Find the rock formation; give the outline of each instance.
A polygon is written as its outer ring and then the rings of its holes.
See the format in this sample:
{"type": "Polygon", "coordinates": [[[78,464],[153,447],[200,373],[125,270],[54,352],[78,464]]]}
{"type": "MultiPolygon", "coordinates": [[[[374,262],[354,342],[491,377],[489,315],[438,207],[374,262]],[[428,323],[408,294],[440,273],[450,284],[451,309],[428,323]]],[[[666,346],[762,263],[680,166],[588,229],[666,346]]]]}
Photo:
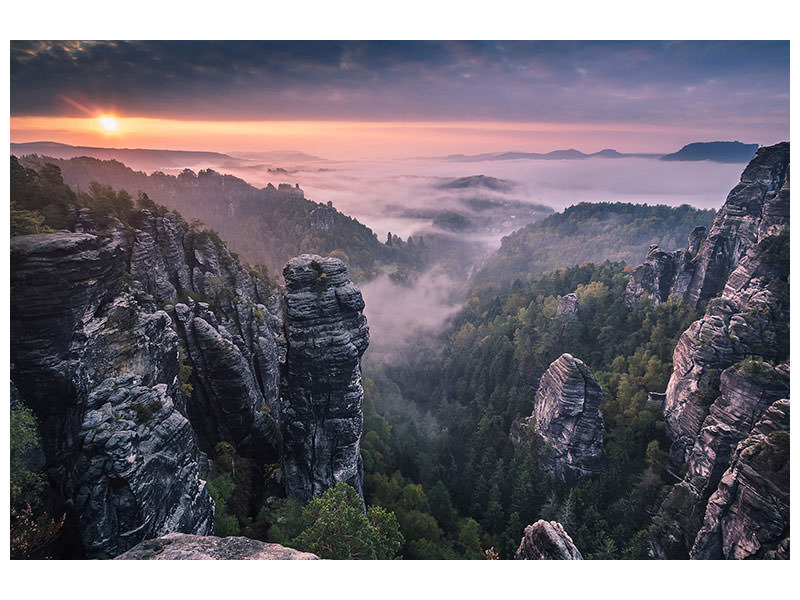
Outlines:
{"type": "MultiPolygon", "coordinates": [[[[686,463],[685,479],[670,490],[658,513],[652,543],[655,555],[664,558],[687,558],[690,552],[697,558],[745,556],[746,552],[711,551],[694,539],[713,506],[708,498],[721,496],[722,479],[737,460],[737,445],[753,433],[768,407],[788,396],[789,369],[788,360],[788,208],[789,204],[788,143],[760,150],[716,217],[711,232],[697,256],[706,256],[706,261],[696,265],[707,276],[701,283],[690,288],[686,297],[689,302],[702,301],[712,289],[722,294],[708,301],[703,317],[694,323],[681,335],[673,355],[673,372],[666,391],[664,414],[667,433],[673,441],[669,456],[674,464],[686,463]],[[717,248],[711,254],[705,253],[708,247],[717,248]],[[775,178],[783,177],[779,186],[775,178]]],[[[748,517],[758,522],[747,526],[771,529],[773,518],[757,508],[748,517]]],[[[770,478],[770,474],[749,474],[750,480],[770,478]]]]}
{"type": "Polygon", "coordinates": [[[569,293],[560,298],[557,306],[556,313],[558,315],[565,315],[568,317],[576,316],[579,308],[579,299],[575,293],[569,293]]]}
{"type": "Polygon", "coordinates": [[[514,558],[520,560],[583,560],[582,555],[575,546],[571,538],[559,522],[540,520],[525,528],[523,537],[514,558]]]}
{"type": "Polygon", "coordinates": [[[77,520],[77,526],[87,557],[111,557],[141,540],[177,530],[211,533],[213,505],[199,474],[199,453],[191,426],[177,408],[182,403],[178,381],[178,336],[169,328],[170,316],[156,309],[151,300],[130,290],[123,279],[127,252],[119,240],[84,234],[59,233],[18,237],[11,240],[12,380],[39,420],[48,476],[61,503],[77,520]]]}
{"type": "Polygon", "coordinates": [[[362,312],[364,305],[360,291],[350,280],[345,264],[337,259],[303,254],[288,263],[284,270],[286,285],[286,326],[287,357],[281,396],[281,416],[283,444],[282,460],[288,493],[305,501],[342,481],[352,486],[362,495],[363,469],[359,446],[363,423],[360,360],[369,343],[369,330],[362,312]]]}
{"type": "Polygon", "coordinates": [[[582,361],[565,353],[553,362],[541,378],[534,405],[534,429],[548,444],[542,466],[564,481],[572,482],[601,472],[603,467],[602,459],[604,424],[599,405],[602,399],[602,389],[582,361]]]}
{"type": "Polygon", "coordinates": [[[695,540],[690,557],[700,559],[789,558],[789,400],[781,399],[772,404],[752,430],[749,436],[738,444],[731,464],[722,477],[717,489],[709,500],[702,527],[695,540]]]}
{"type": "Polygon", "coordinates": [[[158,215],[146,210],[133,214],[131,228],[118,222],[100,223],[83,209],[75,212],[74,221],[84,232],[18,236],[11,240],[11,379],[19,398],[32,408],[39,421],[52,505],[67,512],[69,527],[78,532],[82,556],[101,558],[117,555],[141,541],[173,532],[211,534],[214,508],[205,486],[208,458],[217,443],[227,441],[241,455],[266,465],[280,461],[282,449],[289,449],[287,487],[290,493],[306,499],[342,479],[361,489],[360,439],[362,394],[358,362],[367,345],[368,335],[360,292],[350,281],[343,263],[334,259],[313,260],[322,270],[306,282],[303,261],[292,261],[287,271],[288,297],[260,274],[241,265],[214,233],[193,230],[174,213],[158,215]],[[279,417],[286,416],[281,447],[279,417]]]}
{"type": "Polygon", "coordinates": [[[142,542],[115,558],[118,560],[319,560],[318,556],[279,545],[241,537],[223,537],[191,535],[176,533],[172,533],[162,537],[142,542]]]}
{"type": "Polygon", "coordinates": [[[782,188],[788,180],[789,166],[789,144],[785,142],[769,147],[761,148],[742,174],[740,183],[731,190],[724,205],[717,214],[706,237],[702,239],[702,231],[696,228],[689,237],[689,249],[668,254],[651,247],[644,264],[635,270],[627,288],[626,300],[630,305],[647,292],[654,304],[665,301],[670,295],[683,299],[693,308],[702,309],[709,300],[721,292],[729,276],[749,250],[765,237],[788,225],[788,186],[782,192],[782,188]]]}

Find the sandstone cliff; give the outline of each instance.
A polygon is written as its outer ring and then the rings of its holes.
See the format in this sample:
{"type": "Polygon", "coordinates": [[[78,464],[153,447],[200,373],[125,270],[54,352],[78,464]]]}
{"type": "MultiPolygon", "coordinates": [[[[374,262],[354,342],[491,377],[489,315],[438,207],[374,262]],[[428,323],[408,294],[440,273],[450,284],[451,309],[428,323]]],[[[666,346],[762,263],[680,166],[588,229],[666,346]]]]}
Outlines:
{"type": "Polygon", "coordinates": [[[523,537],[514,558],[518,560],[583,560],[582,555],[575,546],[571,538],[560,523],[553,521],[549,522],[540,520],[525,528],[523,537]]]}
{"type": "Polygon", "coordinates": [[[703,228],[696,228],[690,236],[688,249],[667,254],[652,246],[644,263],[634,271],[627,289],[627,300],[630,305],[646,292],[654,304],[665,301],[670,295],[683,299],[694,308],[702,309],[708,301],[722,291],[729,276],[749,250],[765,237],[788,225],[788,189],[781,191],[789,176],[789,144],[785,142],[769,147],[761,148],[742,174],[740,183],[731,190],[724,205],[717,214],[706,236],[703,228]]]}
{"type": "Polygon", "coordinates": [[[290,261],[284,269],[286,284],[286,325],[287,357],[282,389],[281,416],[283,439],[283,464],[288,493],[305,501],[342,481],[352,486],[362,495],[363,466],[359,446],[363,423],[360,360],[369,343],[369,332],[363,312],[364,305],[360,291],[350,280],[346,267],[340,260],[312,255],[303,255],[290,261]]]}
{"type": "Polygon", "coordinates": [[[540,380],[534,403],[534,411],[531,420],[533,429],[546,443],[542,460],[542,467],[554,473],[560,480],[572,483],[603,471],[602,453],[603,449],[604,423],[599,406],[602,399],[602,389],[582,361],[567,354],[563,354],[549,366],[540,380]]]}
{"type": "Polygon", "coordinates": [[[747,437],[737,447],[731,465],[721,478],[718,488],[709,500],[702,527],[695,540],[690,556],[697,559],[789,558],[789,400],[783,399],[773,403],[747,437]]]}
{"type": "MultiPolygon", "coordinates": [[[[310,434],[312,452],[291,454],[285,463],[290,473],[304,472],[310,489],[319,493],[340,479],[360,487],[361,384],[358,362],[369,341],[361,297],[340,260],[318,259],[330,281],[324,288],[303,289],[302,275],[288,274],[288,296],[258,273],[241,265],[214,233],[193,230],[174,213],[159,215],[144,210],[132,216],[130,225],[97,222],[84,208],[74,214],[74,229],[82,231],[14,237],[11,242],[11,378],[20,398],[34,410],[40,425],[52,506],[69,514],[69,528],[77,531],[82,556],[101,558],[114,556],[143,540],[174,532],[204,535],[212,533],[214,508],[205,486],[209,455],[220,440],[230,443],[239,453],[263,464],[278,462],[285,450],[302,447],[310,434]],[[304,422],[301,404],[307,400],[312,419],[304,422]]],[[[308,495],[292,476],[286,479],[289,493],[307,499],[308,495]]]]}
{"type": "MultiPolygon", "coordinates": [[[[680,338],[673,355],[673,370],[664,399],[664,414],[667,433],[673,441],[669,454],[674,464],[686,463],[686,478],[668,492],[656,517],[652,541],[655,555],[666,558],[709,557],[708,542],[695,539],[701,526],[706,529],[712,504],[709,497],[720,497],[723,477],[737,460],[737,445],[755,431],[756,425],[771,405],[789,395],[788,336],[789,303],[788,286],[788,208],[789,204],[788,143],[761,150],[745,171],[740,185],[732,191],[714,222],[708,240],[715,252],[705,255],[706,243],[699,254],[708,257],[699,267],[706,276],[702,284],[690,286],[685,298],[692,303],[701,302],[711,289],[722,295],[708,301],[703,317],[691,325],[680,338]]],[[[753,508],[750,528],[782,529],[782,521],[771,512],[753,508]]],[[[717,552],[716,557],[740,557],[747,553],[717,552]]],[[[752,475],[749,480],[769,480],[769,474],[752,475]]]]}

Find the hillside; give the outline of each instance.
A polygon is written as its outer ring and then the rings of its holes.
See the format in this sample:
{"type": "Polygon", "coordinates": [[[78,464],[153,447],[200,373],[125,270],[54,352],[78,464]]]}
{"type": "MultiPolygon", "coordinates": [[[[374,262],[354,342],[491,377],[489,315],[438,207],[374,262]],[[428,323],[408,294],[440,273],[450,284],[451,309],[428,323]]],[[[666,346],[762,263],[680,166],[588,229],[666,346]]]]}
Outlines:
{"type": "Polygon", "coordinates": [[[142,192],[156,203],[178,211],[189,220],[200,220],[205,226],[216,230],[245,261],[252,264],[263,263],[272,274],[278,274],[290,257],[304,253],[328,254],[336,250],[348,263],[356,280],[366,280],[376,275],[383,269],[396,269],[398,265],[412,265],[424,260],[424,249],[410,247],[398,239],[391,247],[381,243],[370,229],[328,204],[317,203],[305,198],[300,186],[281,183],[276,187],[270,184],[260,190],[239,178],[207,169],[196,173],[188,169],[175,176],[156,171],[150,175],[130,168],[118,161],[82,157],[65,160],[38,156],[26,156],[19,159],[21,165],[39,172],[47,162],[56,165],[60,170],[64,182],[76,192],[89,191],[93,182],[125,190],[135,198],[142,192]]]}
{"type": "Polygon", "coordinates": [[[512,282],[516,279],[532,280],[551,270],[589,262],[617,261],[632,264],[638,263],[653,243],[668,251],[685,246],[687,233],[697,226],[708,226],[714,215],[714,210],[699,210],[686,205],[675,208],[660,205],[652,206],[621,203],[581,203],[522,228],[503,239],[499,250],[485,260],[471,281],[474,286],[495,285],[512,282]]]}

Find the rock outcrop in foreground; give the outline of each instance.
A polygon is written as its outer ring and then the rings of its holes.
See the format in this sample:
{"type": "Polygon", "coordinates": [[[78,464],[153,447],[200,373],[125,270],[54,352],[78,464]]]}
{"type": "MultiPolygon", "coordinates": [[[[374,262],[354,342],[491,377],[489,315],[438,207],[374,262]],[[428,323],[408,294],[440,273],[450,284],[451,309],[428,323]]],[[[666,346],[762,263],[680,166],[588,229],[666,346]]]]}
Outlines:
{"type": "MultiPolygon", "coordinates": [[[[738,558],[749,556],[782,557],[784,542],[779,533],[788,530],[788,511],[785,522],[781,506],[782,473],[789,477],[780,464],[750,461],[741,444],[757,435],[760,421],[780,402],[789,397],[789,258],[788,214],[789,208],[788,143],[761,149],[715,219],[707,242],[715,249],[701,267],[707,279],[684,298],[696,304],[712,289],[722,294],[709,300],[704,314],[681,335],[673,355],[673,369],[664,400],[665,425],[672,444],[669,456],[675,465],[686,464],[686,477],[669,491],[654,522],[653,551],[660,558],[738,558]],[[742,540],[758,529],[765,541],[720,543],[719,536],[742,540]],[[732,498],[746,490],[738,488],[740,481],[753,488],[738,505],[732,498]]],[[[788,427],[777,436],[788,443],[788,427]]],[[[775,450],[774,456],[787,460],[789,455],[775,450]]]]}
{"type": "Polygon", "coordinates": [[[519,547],[514,558],[520,560],[583,560],[582,555],[575,546],[571,538],[559,522],[540,520],[535,523],[526,527],[519,547]]]}
{"type": "Polygon", "coordinates": [[[162,537],[141,542],[126,552],[116,557],[116,560],[318,560],[319,556],[278,545],[242,537],[223,537],[190,535],[178,533],[172,533],[162,537]]]}
{"type": "Polygon", "coordinates": [[[345,264],[336,258],[324,258],[314,255],[303,255],[291,260],[284,269],[286,284],[286,325],[287,359],[281,399],[281,419],[283,438],[283,465],[288,494],[306,501],[342,481],[352,486],[362,495],[363,468],[359,445],[363,424],[360,359],[369,343],[369,332],[363,312],[364,304],[360,291],[350,280],[345,264]]]}
{"type": "Polygon", "coordinates": [[[258,272],[242,266],[213,232],[192,230],[175,212],[158,215],[144,209],[131,217],[132,226],[97,222],[87,209],[75,210],[73,228],[81,231],[13,237],[11,243],[11,378],[19,399],[32,408],[39,423],[49,487],[47,502],[55,513],[67,512],[67,529],[76,533],[74,557],[110,558],[142,541],[175,532],[205,535],[212,533],[214,506],[206,488],[209,458],[218,442],[228,442],[238,454],[262,464],[276,463],[285,455],[287,492],[304,500],[341,480],[361,489],[360,437],[362,395],[359,360],[367,346],[368,334],[361,297],[340,260],[307,256],[291,262],[287,270],[287,297],[258,272]]]}
{"type": "Polygon", "coordinates": [[[191,424],[179,409],[184,403],[178,380],[178,339],[167,313],[156,309],[151,299],[130,288],[123,279],[127,256],[124,240],[85,234],[60,233],[16,237],[11,240],[11,377],[25,403],[32,408],[37,416],[54,503],[71,514],[86,556],[98,559],[114,556],[142,540],[178,530],[209,534],[213,525],[213,505],[200,474],[200,453],[191,424]]]}
{"type": "Polygon", "coordinates": [[[535,430],[550,446],[549,455],[544,457],[543,467],[551,471],[562,481],[572,482],[603,472],[602,456],[603,450],[604,422],[599,407],[602,397],[602,389],[581,360],[565,353],[553,362],[541,378],[535,400],[533,417],[535,430]]]}

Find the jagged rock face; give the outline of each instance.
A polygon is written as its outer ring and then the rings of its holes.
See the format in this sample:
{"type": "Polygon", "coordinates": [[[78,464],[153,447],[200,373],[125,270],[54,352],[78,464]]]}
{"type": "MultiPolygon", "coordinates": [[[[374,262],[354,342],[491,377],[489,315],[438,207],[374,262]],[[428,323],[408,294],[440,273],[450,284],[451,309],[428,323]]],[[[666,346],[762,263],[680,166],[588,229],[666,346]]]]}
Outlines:
{"type": "Polygon", "coordinates": [[[788,209],[789,143],[783,143],[761,149],[742,174],[740,182],[729,194],[723,206],[717,213],[706,238],[701,228],[695,228],[689,238],[688,251],[679,250],[670,255],[652,247],[644,263],[634,271],[626,291],[626,302],[631,306],[641,295],[648,293],[654,305],[664,301],[671,295],[682,299],[694,308],[701,309],[723,289],[730,275],[750,249],[767,236],[774,235],[788,224],[788,209]]]}
{"type": "Polygon", "coordinates": [[[155,307],[149,297],[130,290],[123,277],[127,255],[122,238],[63,233],[20,237],[12,239],[12,379],[39,419],[47,474],[63,506],[77,516],[78,531],[87,557],[107,558],[148,537],[175,530],[211,532],[213,504],[199,475],[198,452],[190,424],[176,408],[178,359],[177,336],[169,327],[170,317],[155,307]],[[141,414],[151,415],[152,419],[142,423],[141,414]]]}
{"type": "Polygon", "coordinates": [[[186,412],[198,435],[201,448],[208,452],[221,440],[232,443],[239,453],[271,462],[277,457],[277,424],[280,375],[279,363],[285,358],[280,294],[247,271],[230,253],[225,246],[210,234],[188,230],[173,212],[160,217],[143,210],[131,251],[130,271],[136,281],[169,312],[188,365],[192,367],[190,382],[193,389],[186,403],[186,412]]]}
{"type": "Polygon", "coordinates": [[[310,222],[310,226],[313,231],[327,231],[333,228],[336,211],[331,205],[319,205],[310,212],[309,216],[310,222]]]}
{"type": "Polygon", "coordinates": [[[699,559],[789,558],[789,400],[781,399],[771,405],[746,439],[737,446],[731,465],[722,477],[718,488],[709,500],[703,524],[696,538],[690,556],[699,559]]]}
{"type": "Polygon", "coordinates": [[[579,299],[575,293],[569,293],[560,298],[556,311],[556,315],[565,315],[569,317],[576,315],[579,308],[579,299]]]}
{"type": "MultiPolygon", "coordinates": [[[[687,471],[684,480],[669,491],[656,519],[656,532],[651,540],[655,555],[664,558],[687,558],[698,531],[712,506],[709,499],[737,458],[737,444],[752,434],[757,423],[773,403],[788,396],[789,367],[787,361],[789,354],[788,324],[789,314],[788,276],[789,270],[788,241],[788,143],[761,150],[748,168],[721,211],[722,225],[715,220],[709,240],[726,225],[730,237],[724,240],[718,235],[714,244],[738,260],[718,289],[722,296],[710,300],[702,318],[692,324],[681,336],[673,354],[673,371],[666,392],[664,411],[667,432],[673,442],[669,453],[674,464],[686,463],[687,471]],[[774,190],[774,180],[786,177],[780,190],[774,190]]],[[[750,527],[772,527],[773,517],[757,508],[747,518],[754,520],[750,527]]],[[[705,551],[692,553],[695,558],[726,557],[741,557],[744,553],[705,551]]],[[[719,257],[708,263],[718,272],[723,259],[719,257]]],[[[761,475],[754,473],[749,479],[756,481],[761,475]]]]}
{"type": "Polygon", "coordinates": [[[789,393],[789,372],[786,363],[774,368],[767,363],[756,361],[744,361],[725,370],[720,377],[719,396],[710,406],[701,428],[687,454],[685,478],[670,490],[659,511],[656,533],[651,541],[656,556],[660,558],[685,559],[702,524],[709,498],[717,489],[724,472],[730,467],[737,445],[750,434],[757,422],[771,405],[789,393]]]}
{"type": "Polygon", "coordinates": [[[86,233],[62,233],[15,237],[11,243],[12,381],[38,418],[47,463],[46,469],[57,504],[73,514],[86,556],[110,557],[146,538],[174,531],[211,534],[214,508],[200,476],[204,459],[199,450],[211,451],[218,441],[230,441],[239,453],[275,463],[279,450],[277,427],[281,361],[285,358],[281,294],[247,272],[211,234],[192,231],[172,212],[160,217],[143,210],[138,214],[133,230],[116,225],[101,225],[79,211],[75,221],[86,233]]]}
{"type": "Polygon", "coordinates": [[[213,526],[213,505],[206,490],[205,482],[198,478],[198,452],[191,424],[175,409],[167,385],[162,383],[150,388],[142,386],[135,375],[108,379],[90,394],[80,433],[81,453],[75,468],[76,489],[75,508],[81,525],[80,530],[88,556],[102,558],[114,556],[139,541],[175,531],[211,533],[213,526]]]}
{"type": "Polygon", "coordinates": [[[789,143],[782,143],[769,147],[759,149],[757,155],[744,170],[739,183],[729,194],[723,206],[713,221],[707,238],[697,256],[695,274],[685,297],[691,306],[698,306],[720,292],[729,276],[746,252],[759,241],[759,231],[788,225],[788,205],[785,211],[769,206],[774,203],[782,204],[778,192],[788,180],[789,158],[789,143]]]}
{"type": "Polygon", "coordinates": [[[567,354],[563,354],[549,366],[541,379],[534,406],[535,430],[550,445],[551,451],[543,467],[551,471],[563,481],[573,482],[585,477],[600,473],[603,469],[602,454],[604,423],[599,407],[602,397],[602,389],[582,361],[567,354]]]}
{"type": "MultiPolygon", "coordinates": [[[[672,253],[663,252],[656,246],[651,246],[646,256],[645,263],[636,268],[633,272],[626,288],[626,303],[631,307],[643,294],[648,294],[652,305],[657,305],[668,300],[670,296],[683,297],[688,289],[694,272],[694,267],[691,251],[678,250],[672,253]]],[[[689,242],[690,247],[698,242],[690,236],[689,242]]],[[[695,232],[699,229],[705,230],[705,228],[696,228],[692,235],[696,236],[695,232]]]]}
{"type": "Polygon", "coordinates": [[[707,497],[716,486],[723,472],[729,465],[736,445],[749,434],[758,420],[772,403],[789,395],[789,378],[788,365],[784,364],[776,368],[765,362],[746,361],[726,369],[720,377],[720,395],[712,404],[688,456],[687,464],[689,468],[686,479],[700,496],[707,497]]]}
{"type": "Polygon", "coordinates": [[[571,538],[560,523],[553,521],[549,522],[540,520],[535,523],[526,527],[519,547],[514,558],[520,560],[583,560],[582,555],[575,546],[571,538]]]}
{"type": "Polygon", "coordinates": [[[140,543],[126,552],[116,557],[117,560],[319,560],[318,556],[282,546],[242,537],[227,537],[203,536],[172,533],[162,537],[145,541],[140,543]]]}
{"type": "Polygon", "coordinates": [[[709,302],[705,315],[682,334],[673,355],[673,373],[667,386],[664,416],[668,433],[675,443],[671,452],[676,461],[685,460],[686,455],[719,393],[720,374],[723,370],[747,357],[760,357],[765,360],[782,361],[788,357],[788,253],[774,248],[787,248],[788,237],[787,233],[765,238],[750,250],[730,277],[721,297],[709,302]]]}
{"type": "Polygon", "coordinates": [[[369,332],[363,312],[364,305],[360,291],[350,280],[345,264],[337,259],[302,254],[288,263],[284,270],[287,291],[285,324],[287,351],[285,372],[282,380],[281,413],[284,476],[288,493],[295,498],[307,500],[342,481],[356,488],[361,495],[363,471],[359,448],[363,422],[360,359],[368,345],[369,332]]]}

